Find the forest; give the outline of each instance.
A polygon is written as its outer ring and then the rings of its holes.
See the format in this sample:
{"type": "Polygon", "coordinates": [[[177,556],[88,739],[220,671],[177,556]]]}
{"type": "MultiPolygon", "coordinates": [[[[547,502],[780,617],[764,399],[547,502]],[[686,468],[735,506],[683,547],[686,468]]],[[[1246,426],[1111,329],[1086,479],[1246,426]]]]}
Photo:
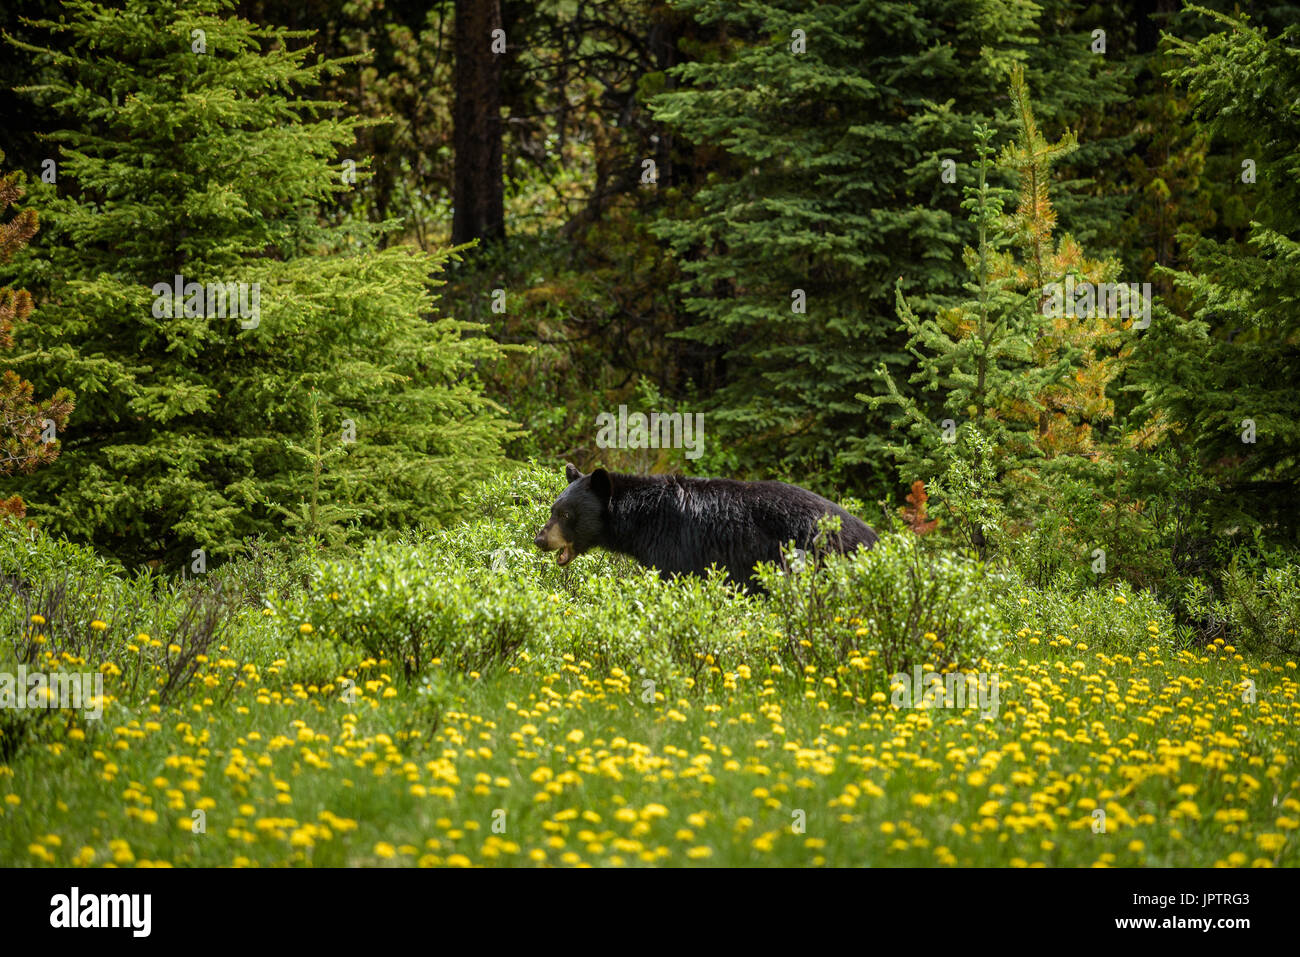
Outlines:
{"type": "Polygon", "coordinates": [[[1271,867],[1300,860],[1300,7],[1284,2],[1119,0],[15,0],[0,15],[0,866],[1271,867]],[[540,551],[569,463],[583,474],[779,480],[829,498],[880,536],[872,548],[838,555],[818,541],[758,567],[753,589],[723,574],[664,576],[613,549],[540,551]]]}

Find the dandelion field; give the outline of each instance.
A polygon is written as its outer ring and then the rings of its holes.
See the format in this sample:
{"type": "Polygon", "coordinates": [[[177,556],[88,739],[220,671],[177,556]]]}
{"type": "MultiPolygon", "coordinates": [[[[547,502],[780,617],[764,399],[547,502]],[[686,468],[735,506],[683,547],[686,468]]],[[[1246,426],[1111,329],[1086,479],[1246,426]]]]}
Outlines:
{"type": "MultiPolygon", "coordinates": [[[[819,619],[791,606],[795,589],[834,587],[835,568],[750,599],[716,582],[662,582],[607,556],[586,556],[566,572],[525,548],[549,491],[538,475],[507,489],[488,490],[467,525],[312,565],[307,581],[273,570],[255,582],[263,591],[223,608],[222,628],[176,627],[191,604],[231,578],[176,588],[103,570],[67,551],[60,588],[9,588],[3,642],[6,663],[104,674],[104,715],[96,721],[75,710],[1,710],[0,861],[9,866],[1053,866],[1295,866],[1300,807],[1296,662],[1245,655],[1230,645],[1189,643],[1151,598],[1115,588],[1073,605],[971,565],[948,570],[935,587],[964,594],[975,580],[990,585],[985,606],[959,620],[895,620],[867,594],[830,592],[819,619]],[[898,707],[890,674],[914,663],[998,675],[996,715],[972,708],[898,707]]],[[[3,558],[9,576],[68,546],[9,534],[3,558]]],[[[889,548],[871,565],[845,573],[850,586],[865,574],[894,596],[889,548]]]]}

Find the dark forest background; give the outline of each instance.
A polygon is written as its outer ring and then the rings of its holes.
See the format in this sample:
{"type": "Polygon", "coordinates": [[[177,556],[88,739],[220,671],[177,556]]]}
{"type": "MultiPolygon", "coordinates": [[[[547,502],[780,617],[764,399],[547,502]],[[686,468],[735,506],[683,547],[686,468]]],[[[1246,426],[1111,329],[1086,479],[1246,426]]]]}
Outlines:
{"type": "Polygon", "coordinates": [[[1261,595],[1278,569],[1294,568],[1300,473],[1300,188],[1300,8],[1284,3],[891,2],[544,0],[24,3],[0,11],[0,166],[6,173],[0,309],[5,346],[3,490],[11,512],[131,564],[175,565],[200,545],[216,558],[238,554],[253,536],[310,535],[339,547],[387,528],[452,523],[472,482],[521,461],[790,480],[850,504],[872,522],[896,520],[1014,562],[1033,580],[1127,581],[1163,592],[1212,634],[1208,597],[1261,595]],[[263,318],[252,331],[201,316],[150,319],[150,287],[177,274],[262,282],[263,318]],[[1042,288],[1069,275],[1081,281],[1151,283],[1155,297],[1149,328],[1125,319],[1043,322],[1042,288]],[[596,415],[628,408],[705,414],[707,441],[698,460],[671,449],[598,449],[596,415]]]}

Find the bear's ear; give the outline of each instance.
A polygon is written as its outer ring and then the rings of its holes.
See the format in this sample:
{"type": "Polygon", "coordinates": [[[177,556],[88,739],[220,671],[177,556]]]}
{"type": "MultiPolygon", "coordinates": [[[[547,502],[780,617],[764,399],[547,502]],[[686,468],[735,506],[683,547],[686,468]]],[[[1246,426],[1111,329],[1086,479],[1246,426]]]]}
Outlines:
{"type": "Polygon", "coordinates": [[[580,472],[572,463],[566,463],[566,479],[570,484],[582,477],[580,472]]]}
{"type": "Polygon", "coordinates": [[[611,478],[604,468],[597,468],[590,475],[592,491],[603,501],[608,502],[611,495],[612,487],[611,478]]]}

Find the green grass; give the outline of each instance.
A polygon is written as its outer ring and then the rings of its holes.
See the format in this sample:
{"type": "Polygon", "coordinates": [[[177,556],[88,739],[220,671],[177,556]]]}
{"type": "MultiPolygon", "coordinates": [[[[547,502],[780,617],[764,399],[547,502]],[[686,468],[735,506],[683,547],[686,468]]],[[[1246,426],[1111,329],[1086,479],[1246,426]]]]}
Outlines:
{"type": "Polygon", "coordinates": [[[737,678],[719,692],[645,704],[639,678],[578,663],[475,679],[448,676],[422,695],[415,686],[395,691],[390,668],[367,666],[358,699],[274,690],[273,676],[240,692],[223,709],[197,702],[151,713],[114,704],[101,722],[76,723],[85,740],[62,734],[27,752],[1,775],[0,858],[8,864],[79,863],[89,847],[95,863],[166,862],[174,865],[452,863],[815,865],[1045,864],[1194,865],[1296,862],[1296,680],[1287,667],[1255,672],[1256,703],[1244,705],[1238,683],[1244,667],[1229,654],[1109,657],[1041,643],[1000,669],[1000,710],[992,721],[972,711],[895,709],[885,702],[849,707],[818,675],[737,678]],[[193,833],[193,810],[205,808],[206,833],[193,833]],[[1107,810],[1106,832],[1094,832],[1092,811],[1107,810]],[[331,827],[328,814],[355,826],[331,827]]]}

